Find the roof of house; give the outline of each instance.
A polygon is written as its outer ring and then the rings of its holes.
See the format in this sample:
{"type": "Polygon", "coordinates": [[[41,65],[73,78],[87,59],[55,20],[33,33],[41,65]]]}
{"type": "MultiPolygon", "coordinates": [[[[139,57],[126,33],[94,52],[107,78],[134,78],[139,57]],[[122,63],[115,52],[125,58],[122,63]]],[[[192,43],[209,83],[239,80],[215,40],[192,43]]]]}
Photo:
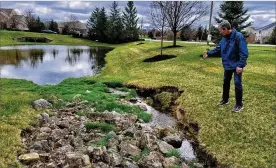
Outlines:
{"type": "Polygon", "coordinates": [[[272,27],[275,27],[276,26],[276,22],[272,23],[263,27],[262,27],[256,30],[260,30],[258,31],[263,30],[264,30],[268,29],[272,27]]]}
{"type": "Polygon", "coordinates": [[[7,14],[8,15],[10,15],[14,9],[2,8],[0,8],[0,12],[3,12],[7,14]]]}

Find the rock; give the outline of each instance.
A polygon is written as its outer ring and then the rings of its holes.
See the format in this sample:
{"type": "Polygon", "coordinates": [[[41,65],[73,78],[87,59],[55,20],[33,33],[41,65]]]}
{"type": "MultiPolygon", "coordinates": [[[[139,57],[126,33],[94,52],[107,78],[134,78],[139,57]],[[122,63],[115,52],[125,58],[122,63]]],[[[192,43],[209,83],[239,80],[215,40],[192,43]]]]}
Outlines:
{"type": "Polygon", "coordinates": [[[47,127],[41,127],[40,130],[40,132],[44,132],[49,133],[51,132],[51,128],[47,127]]]}
{"type": "Polygon", "coordinates": [[[176,165],[179,165],[180,163],[180,159],[175,157],[176,156],[171,156],[173,157],[165,158],[164,159],[163,164],[164,168],[170,168],[176,165]]]}
{"type": "Polygon", "coordinates": [[[93,163],[93,168],[109,168],[111,167],[107,164],[103,162],[96,162],[98,163],[94,165],[93,163]]]}
{"type": "Polygon", "coordinates": [[[69,128],[69,121],[65,120],[61,121],[57,121],[56,124],[59,128],[63,129],[64,128],[69,128]]]}
{"type": "Polygon", "coordinates": [[[66,152],[66,163],[70,166],[68,167],[77,168],[82,168],[82,155],[77,153],[72,152],[68,152],[67,154],[66,152]]]}
{"type": "Polygon", "coordinates": [[[138,106],[141,110],[146,111],[147,111],[147,109],[146,105],[139,104],[138,106]]]}
{"type": "Polygon", "coordinates": [[[89,166],[89,168],[93,166],[92,165],[90,161],[90,159],[88,155],[83,155],[82,158],[83,165],[88,168],[89,166]]]}
{"type": "Polygon", "coordinates": [[[68,139],[62,139],[58,140],[55,144],[55,147],[60,147],[65,146],[70,144],[68,139]]]}
{"type": "Polygon", "coordinates": [[[40,159],[39,154],[37,153],[27,153],[29,154],[24,154],[19,156],[19,160],[20,160],[25,163],[28,163],[36,161],[40,159]]]}
{"type": "Polygon", "coordinates": [[[41,115],[43,119],[43,120],[48,121],[49,121],[50,118],[49,115],[50,114],[44,113],[42,114],[41,115]]]}
{"type": "Polygon", "coordinates": [[[124,168],[139,168],[138,165],[129,161],[126,161],[124,164],[124,168]]]}
{"type": "Polygon", "coordinates": [[[133,137],[136,131],[136,128],[134,126],[129,128],[123,132],[123,135],[133,137]]]}
{"type": "Polygon", "coordinates": [[[108,155],[109,157],[109,162],[112,166],[113,167],[121,165],[122,161],[122,158],[118,153],[112,152],[108,155]]]}
{"type": "Polygon", "coordinates": [[[48,163],[46,166],[46,168],[56,168],[58,166],[54,163],[48,163]]]}
{"type": "Polygon", "coordinates": [[[60,139],[63,139],[65,136],[66,135],[70,134],[68,133],[70,132],[66,129],[54,129],[51,134],[51,136],[52,140],[57,141],[60,139]]]}
{"type": "Polygon", "coordinates": [[[151,133],[142,133],[140,141],[140,143],[142,147],[146,147],[151,150],[151,151],[156,150],[158,149],[157,142],[157,137],[151,133]]]}
{"type": "Polygon", "coordinates": [[[169,144],[168,143],[164,141],[161,141],[157,143],[160,150],[163,154],[165,154],[175,149],[174,148],[174,147],[169,144]]]}
{"type": "Polygon", "coordinates": [[[37,140],[45,140],[50,139],[50,133],[45,132],[41,132],[37,137],[37,140]]]}
{"type": "Polygon", "coordinates": [[[140,149],[136,146],[129,143],[125,141],[123,141],[122,143],[121,141],[120,148],[120,153],[124,156],[130,156],[128,155],[133,156],[135,156],[139,154],[140,154],[141,150],[142,149],[140,149]]]}
{"type": "Polygon", "coordinates": [[[193,167],[198,168],[203,168],[204,166],[202,164],[198,163],[193,163],[193,167]]]}
{"type": "Polygon", "coordinates": [[[156,168],[163,168],[162,163],[164,159],[164,158],[161,153],[154,151],[153,152],[149,152],[151,153],[147,156],[146,156],[140,160],[139,159],[138,165],[141,167],[156,168]]]}
{"type": "Polygon", "coordinates": [[[175,147],[176,148],[180,148],[182,144],[182,138],[178,135],[170,135],[163,138],[163,140],[167,142],[169,144],[175,147]]]}
{"type": "Polygon", "coordinates": [[[52,149],[49,147],[49,144],[47,140],[43,140],[35,142],[33,146],[32,145],[31,149],[44,151],[48,152],[52,149]]]}
{"type": "Polygon", "coordinates": [[[63,146],[57,149],[57,152],[65,154],[66,153],[73,151],[75,149],[70,145],[65,145],[67,146],[63,146]]]}
{"type": "Polygon", "coordinates": [[[37,100],[33,102],[33,106],[35,109],[39,109],[52,108],[52,104],[47,101],[48,100],[42,99],[38,99],[40,100],[37,100]]]}
{"type": "Polygon", "coordinates": [[[90,157],[95,161],[102,161],[106,159],[106,155],[107,155],[106,151],[106,147],[94,147],[90,146],[87,148],[87,152],[90,157]]]}

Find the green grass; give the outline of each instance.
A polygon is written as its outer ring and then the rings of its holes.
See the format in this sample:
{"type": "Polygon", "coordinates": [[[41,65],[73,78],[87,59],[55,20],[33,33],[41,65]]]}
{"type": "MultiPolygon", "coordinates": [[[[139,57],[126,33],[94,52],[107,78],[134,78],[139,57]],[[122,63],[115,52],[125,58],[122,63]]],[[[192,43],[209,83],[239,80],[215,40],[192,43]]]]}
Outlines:
{"type": "Polygon", "coordinates": [[[86,125],[85,126],[87,130],[95,129],[99,129],[103,131],[103,132],[116,131],[116,126],[114,124],[110,124],[102,122],[88,122],[84,124],[86,125]]]}
{"type": "MultiPolygon", "coordinates": [[[[235,101],[233,80],[231,84],[230,105],[217,108],[216,103],[221,99],[223,70],[220,58],[210,58],[204,59],[199,57],[208,47],[203,44],[191,44],[177,43],[185,47],[179,48],[169,48],[164,50],[164,54],[175,55],[178,57],[169,60],[151,63],[144,63],[143,60],[159,54],[159,49],[160,44],[155,42],[144,42],[147,44],[141,45],[137,45],[133,43],[118,47],[107,54],[107,64],[99,77],[103,81],[116,80],[121,81],[128,85],[133,85],[143,88],[157,88],[163,86],[174,86],[185,91],[178,100],[179,105],[178,109],[184,109],[186,121],[194,122],[198,123],[200,129],[197,137],[200,143],[204,145],[209,153],[214,155],[220,163],[234,167],[276,167],[276,162],[274,156],[276,147],[275,130],[275,89],[275,47],[249,47],[249,52],[248,65],[244,70],[243,76],[244,96],[244,110],[240,113],[232,113],[231,111],[235,101]]],[[[166,46],[171,44],[165,43],[166,46]]]]}
{"type": "Polygon", "coordinates": [[[112,135],[108,134],[106,134],[101,140],[97,141],[90,145],[93,145],[99,147],[107,146],[108,144],[108,143],[112,137],[112,135]]]}
{"type": "Polygon", "coordinates": [[[39,44],[46,45],[44,44],[55,45],[79,45],[94,46],[98,46],[115,47],[120,45],[112,45],[104,43],[94,42],[90,40],[77,38],[73,38],[72,36],[68,35],[55,34],[39,33],[30,32],[18,31],[10,31],[0,30],[0,46],[18,45],[33,44],[39,44]],[[12,39],[14,38],[18,38],[21,37],[45,37],[52,40],[50,43],[43,43],[25,42],[18,42],[15,40],[12,39]]]}
{"type": "MultiPolygon", "coordinates": [[[[249,47],[248,65],[245,69],[243,77],[245,109],[240,113],[232,113],[231,110],[234,105],[234,87],[232,81],[230,105],[222,107],[215,106],[221,97],[223,68],[221,66],[221,58],[215,58],[202,59],[198,56],[208,47],[202,44],[195,44],[177,43],[183,48],[169,48],[164,50],[164,54],[177,55],[175,59],[151,63],[144,63],[143,60],[159,54],[160,43],[154,42],[143,42],[146,44],[140,45],[133,43],[114,46],[117,47],[106,55],[107,64],[99,76],[88,78],[75,78],[68,79],[55,86],[38,86],[25,80],[5,79],[0,79],[0,146],[0,167],[4,168],[12,164],[16,164],[16,152],[21,150],[20,129],[28,127],[34,120],[36,114],[41,113],[31,109],[31,102],[41,97],[50,99],[61,98],[66,101],[71,101],[76,94],[82,94],[82,98],[90,102],[89,106],[99,109],[109,108],[120,112],[137,114],[141,118],[151,118],[140,110],[114,104],[116,96],[105,93],[107,84],[122,88],[122,83],[143,88],[157,88],[163,86],[174,86],[185,91],[178,100],[179,105],[178,109],[184,109],[186,121],[197,122],[200,129],[197,137],[200,143],[204,145],[209,153],[214,155],[220,163],[234,167],[276,167],[275,154],[276,145],[275,130],[275,47],[249,47]],[[86,90],[92,91],[87,95],[86,90]]],[[[92,42],[88,40],[74,39],[69,36],[20,32],[0,31],[0,46],[8,45],[35,44],[29,43],[12,42],[12,37],[29,36],[43,36],[53,40],[50,44],[101,46],[111,46],[106,44],[92,42]]],[[[63,107],[64,103],[54,103],[54,107],[63,107]]],[[[166,47],[172,43],[165,43],[166,47]]]]}
{"type": "Polygon", "coordinates": [[[176,149],[174,149],[165,154],[166,157],[170,157],[174,156],[178,158],[180,157],[180,154],[178,150],[176,149]]]}
{"type": "Polygon", "coordinates": [[[150,150],[148,148],[144,148],[139,155],[133,156],[133,160],[136,162],[137,162],[144,157],[148,156],[150,154],[150,150]]]}

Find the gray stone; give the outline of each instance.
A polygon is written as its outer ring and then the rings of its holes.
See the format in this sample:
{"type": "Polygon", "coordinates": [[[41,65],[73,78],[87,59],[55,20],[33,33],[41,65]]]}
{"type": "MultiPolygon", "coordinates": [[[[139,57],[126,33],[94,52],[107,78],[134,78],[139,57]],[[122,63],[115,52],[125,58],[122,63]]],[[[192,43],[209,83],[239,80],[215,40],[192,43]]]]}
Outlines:
{"type": "Polygon", "coordinates": [[[137,146],[133,145],[128,142],[124,141],[122,141],[120,145],[120,153],[124,156],[130,156],[128,155],[133,156],[135,156],[139,154],[140,154],[141,150],[141,148],[140,150],[137,146]]]}
{"type": "Polygon", "coordinates": [[[83,165],[86,167],[92,167],[92,163],[91,165],[90,159],[88,155],[83,155],[82,158],[83,165]]]}
{"type": "Polygon", "coordinates": [[[70,145],[65,145],[67,146],[63,146],[57,149],[57,152],[65,154],[66,153],[73,151],[75,149],[70,145]]]}
{"type": "Polygon", "coordinates": [[[124,164],[124,168],[138,168],[140,167],[136,164],[129,161],[126,161],[124,164]]]}
{"type": "Polygon", "coordinates": [[[29,154],[24,154],[19,156],[19,160],[20,160],[25,163],[28,163],[39,160],[40,158],[38,153],[27,153],[29,154]]]}
{"type": "Polygon", "coordinates": [[[138,104],[140,105],[138,105],[141,110],[146,111],[147,111],[147,109],[146,105],[138,104]]]}
{"type": "Polygon", "coordinates": [[[162,163],[164,159],[164,158],[161,153],[154,151],[153,152],[149,152],[151,153],[147,156],[146,156],[140,160],[139,159],[138,165],[142,167],[157,168],[163,168],[162,163]]]}
{"type": "Polygon", "coordinates": [[[182,143],[182,138],[178,135],[170,135],[163,138],[163,140],[167,142],[169,144],[177,148],[180,148],[182,143]]]}
{"type": "Polygon", "coordinates": [[[128,136],[133,137],[136,131],[136,128],[134,126],[129,128],[122,133],[126,136],[128,136]]]}
{"type": "Polygon", "coordinates": [[[106,160],[106,158],[107,152],[106,147],[94,147],[90,146],[87,148],[87,152],[90,157],[95,161],[101,161],[106,160]]]}
{"type": "Polygon", "coordinates": [[[43,140],[35,142],[33,146],[32,145],[31,149],[44,151],[49,152],[51,150],[49,146],[49,144],[47,140],[43,140]]]}
{"type": "Polygon", "coordinates": [[[176,165],[179,165],[180,163],[180,159],[175,157],[176,156],[171,156],[173,157],[165,158],[164,159],[163,164],[164,168],[170,168],[176,165]]]}
{"type": "Polygon", "coordinates": [[[54,163],[48,163],[46,166],[46,168],[56,168],[58,166],[54,163]]]}
{"type": "Polygon", "coordinates": [[[69,131],[66,129],[54,129],[51,134],[51,138],[55,141],[59,141],[57,140],[62,139],[66,136],[64,135],[67,135],[69,134],[69,131]]]}
{"type": "Polygon", "coordinates": [[[204,166],[202,164],[198,163],[193,163],[193,166],[196,168],[203,168],[204,166]]]}
{"type": "Polygon", "coordinates": [[[78,153],[71,152],[67,152],[69,153],[66,153],[66,163],[70,166],[68,167],[77,168],[82,168],[82,155],[78,153]]]}
{"type": "Polygon", "coordinates": [[[122,158],[118,153],[112,152],[108,155],[109,157],[109,161],[110,163],[113,167],[121,165],[122,161],[122,158]]]}
{"type": "Polygon", "coordinates": [[[44,132],[49,133],[51,132],[51,128],[47,127],[41,127],[40,130],[40,132],[44,132]]]}
{"type": "Polygon", "coordinates": [[[146,147],[151,150],[151,151],[156,150],[158,149],[157,142],[157,137],[151,133],[142,133],[140,141],[142,147],[146,147]]]}
{"type": "Polygon", "coordinates": [[[33,102],[33,107],[36,109],[40,109],[51,108],[52,106],[53,105],[46,100],[44,99],[40,99],[33,102]]]}
{"type": "Polygon", "coordinates": [[[61,147],[67,145],[69,145],[70,144],[68,139],[61,139],[59,140],[55,143],[55,147],[61,147]]]}
{"type": "Polygon", "coordinates": [[[50,118],[49,115],[50,114],[44,113],[42,114],[41,115],[43,119],[43,120],[48,121],[49,121],[50,118]]]}
{"type": "Polygon", "coordinates": [[[69,121],[65,120],[61,120],[63,121],[57,121],[56,124],[59,128],[63,129],[64,128],[69,128],[69,121]]]}
{"type": "Polygon", "coordinates": [[[160,141],[159,143],[158,141],[158,146],[160,150],[163,154],[165,154],[175,149],[174,148],[174,147],[166,142],[164,141],[160,141]]]}
{"type": "Polygon", "coordinates": [[[50,133],[44,132],[40,132],[42,133],[39,133],[38,137],[37,135],[37,140],[46,140],[50,138],[50,133]]]}

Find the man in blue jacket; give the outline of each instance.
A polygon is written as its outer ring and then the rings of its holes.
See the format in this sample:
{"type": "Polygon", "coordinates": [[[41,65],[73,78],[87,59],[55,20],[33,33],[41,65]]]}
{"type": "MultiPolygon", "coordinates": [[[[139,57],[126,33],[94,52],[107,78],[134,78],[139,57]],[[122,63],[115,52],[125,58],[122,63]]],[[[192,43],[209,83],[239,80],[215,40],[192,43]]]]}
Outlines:
{"type": "Polygon", "coordinates": [[[242,79],[242,75],[243,69],[246,65],[246,61],[248,57],[248,51],[247,44],[243,35],[239,32],[238,32],[233,28],[231,28],[231,24],[228,21],[224,20],[219,24],[219,32],[223,35],[222,39],[219,43],[216,48],[203,54],[203,57],[206,58],[209,56],[219,53],[221,54],[223,67],[224,67],[224,74],[223,89],[222,100],[217,104],[218,106],[222,105],[229,104],[229,98],[230,84],[233,73],[234,73],[235,93],[236,104],[233,109],[233,112],[239,112],[243,107],[242,98],[243,94],[242,79]]]}

